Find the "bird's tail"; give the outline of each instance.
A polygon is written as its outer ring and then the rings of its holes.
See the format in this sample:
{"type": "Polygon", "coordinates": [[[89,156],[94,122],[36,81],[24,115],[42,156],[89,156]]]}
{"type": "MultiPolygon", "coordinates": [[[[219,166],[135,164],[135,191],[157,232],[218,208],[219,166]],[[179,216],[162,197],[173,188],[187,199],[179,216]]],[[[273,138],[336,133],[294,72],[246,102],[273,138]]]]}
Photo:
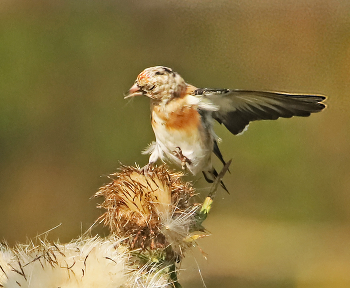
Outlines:
{"type": "MultiPolygon", "coordinates": [[[[214,167],[211,168],[213,169],[206,171],[202,171],[203,174],[205,179],[208,183],[213,183],[215,180],[219,175],[217,171],[216,171],[214,167]]],[[[222,180],[220,180],[220,184],[223,189],[229,194],[230,194],[228,190],[222,180]]]]}

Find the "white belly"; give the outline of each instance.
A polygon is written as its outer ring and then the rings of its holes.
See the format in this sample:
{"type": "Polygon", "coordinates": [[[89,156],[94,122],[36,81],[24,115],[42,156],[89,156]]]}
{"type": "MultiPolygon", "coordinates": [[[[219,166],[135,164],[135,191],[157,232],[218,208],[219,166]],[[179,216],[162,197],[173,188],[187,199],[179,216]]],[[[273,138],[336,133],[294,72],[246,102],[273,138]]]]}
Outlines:
{"type": "Polygon", "coordinates": [[[156,138],[156,144],[166,158],[172,162],[181,165],[182,163],[180,159],[176,155],[175,151],[180,147],[182,155],[186,157],[189,161],[186,165],[190,172],[195,175],[200,172],[211,168],[211,155],[213,147],[213,139],[209,132],[202,127],[198,129],[193,129],[193,133],[189,133],[185,130],[181,130],[167,129],[165,123],[154,115],[155,116],[154,120],[156,124],[153,128],[156,138]]]}

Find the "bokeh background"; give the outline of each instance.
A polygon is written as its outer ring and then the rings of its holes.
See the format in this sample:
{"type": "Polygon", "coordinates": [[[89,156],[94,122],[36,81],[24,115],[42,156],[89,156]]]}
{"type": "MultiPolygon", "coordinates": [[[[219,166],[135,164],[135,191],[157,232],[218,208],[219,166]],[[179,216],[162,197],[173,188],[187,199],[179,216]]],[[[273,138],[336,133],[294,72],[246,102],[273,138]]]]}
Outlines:
{"type": "MultiPolygon", "coordinates": [[[[149,120],[149,100],[142,98],[126,101],[122,98],[143,68],[164,64],[176,70],[190,83],[200,87],[217,87],[313,93],[329,95],[327,110],[308,118],[281,119],[277,121],[253,123],[244,135],[236,137],[217,124],[217,134],[224,139],[220,147],[226,159],[233,158],[230,175],[226,175],[225,182],[231,193],[221,192],[205,225],[213,235],[199,241],[200,247],[187,255],[180,278],[183,287],[203,287],[201,276],[208,287],[282,287],[299,288],[350,287],[350,118],[349,114],[350,64],[350,2],[346,0],[251,0],[123,1],[61,0],[49,1],[1,0],[0,6],[0,238],[11,245],[31,239],[60,224],[47,235],[49,239],[65,242],[77,237],[89,228],[100,213],[95,207],[99,200],[89,199],[99,187],[108,181],[107,175],[119,168],[119,163],[146,165],[148,158],[139,152],[154,139],[149,120]]],[[[202,177],[192,178],[202,195],[209,189],[202,177]]]]}

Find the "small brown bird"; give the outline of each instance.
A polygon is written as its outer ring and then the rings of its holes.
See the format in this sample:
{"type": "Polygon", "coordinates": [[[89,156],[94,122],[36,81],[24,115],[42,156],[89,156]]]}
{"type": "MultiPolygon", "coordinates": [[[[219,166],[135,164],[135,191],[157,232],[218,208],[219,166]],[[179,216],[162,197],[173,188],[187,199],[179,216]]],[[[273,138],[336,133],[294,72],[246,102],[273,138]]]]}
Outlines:
{"type": "Polygon", "coordinates": [[[144,95],[151,99],[151,121],[156,140],[144,152],[150,154],[149,165],[155,163],[159,158],[163,161],[166,159],[188,170],[194,175],[202,171],[206,180],[212,183],[218,174],[212,165],[211,156],[212,151],[225,166],[225,162],[217,144],[218,138],[214,132],[213,127],[214,119],[225,126],[229,131],[236,135],[244,131],[252,120],[274,120],[280,117],[289,118],[293,116],[308,116],[313,113],[322,111],[326,107],[323,102],[327,97],[319,95],[290,94],[277,92],[199,88],[186,83],[180,75],[167,67],[158,66],[148,68],[141,72],[125,98],[144,95]]]}

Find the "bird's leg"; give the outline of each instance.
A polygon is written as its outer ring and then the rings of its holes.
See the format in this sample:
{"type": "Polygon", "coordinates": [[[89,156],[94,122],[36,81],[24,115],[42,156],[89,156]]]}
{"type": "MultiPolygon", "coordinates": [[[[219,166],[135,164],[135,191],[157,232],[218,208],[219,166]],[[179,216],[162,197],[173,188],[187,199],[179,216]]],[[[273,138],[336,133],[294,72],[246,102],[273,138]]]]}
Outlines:
{"type": "Polygon", "coordinates": [[[152,167],[154,163],[153,162],[149,162],[149,163],[139,169],[141,173],[142,173],[146,176],[150,175],[152,172],[151,166],[152,167]]]}
{"type": "Polygon", "coordinates": [[[156,161],[157,161],[159,157],[158,150],[156,149],[154,149],[150,156],[149,161],[149,163],[147,164],[141,168],[140,167],[140,172],[141,172],[146,176],[151,174],[152,173],[151,168],[156,161]]]}
{"type": "Polygon", "coordinates": [[[180,147],[176,147],[176,148],[173,152],[173,153],[181,162],[181,166],[183,170],[186,168],[186,163],[190,164],[192,163],[191,160],[190,160],[185,156],[184,156],[180,147]]]}

